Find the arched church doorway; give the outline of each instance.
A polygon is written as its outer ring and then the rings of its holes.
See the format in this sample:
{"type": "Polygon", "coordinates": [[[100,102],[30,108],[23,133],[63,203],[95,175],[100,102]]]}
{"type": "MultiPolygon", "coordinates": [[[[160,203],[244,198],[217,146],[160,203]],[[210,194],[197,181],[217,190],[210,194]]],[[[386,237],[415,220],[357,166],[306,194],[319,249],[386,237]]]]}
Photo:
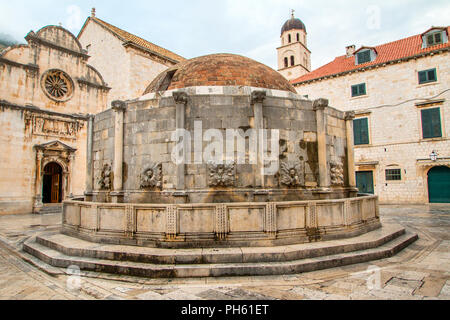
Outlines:
{"type": "Polygon", "coordinates": [[[61,203],[62,197],[62,173],[63,171],[61,166],[55,162],[51,162],[45,166],[44,170],[43,183],[43,200],[42,198],[44,204],[55,203],[61,203]]]}
{"type": "Polygon", "coordinates": [[[428,183],[429,203],[450,203],[450,168],[445,166],[438,166],[440,167],[435,167],[429,170],[428,175],[428,183]]]}

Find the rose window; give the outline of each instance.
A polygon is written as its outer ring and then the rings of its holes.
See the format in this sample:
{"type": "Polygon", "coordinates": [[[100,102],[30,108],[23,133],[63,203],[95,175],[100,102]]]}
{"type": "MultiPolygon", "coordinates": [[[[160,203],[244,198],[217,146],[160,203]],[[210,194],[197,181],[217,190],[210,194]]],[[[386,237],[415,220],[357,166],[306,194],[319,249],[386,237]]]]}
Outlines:
{"type": "Polygon", "coordinates": [[[64,101],[70,98],[73,88],[72,81],[69,76],[62,71],[58,70],[50,70],[44,75],[43,80],[43,86],[47,95],[51,98],[60,101],[64,101]]]}

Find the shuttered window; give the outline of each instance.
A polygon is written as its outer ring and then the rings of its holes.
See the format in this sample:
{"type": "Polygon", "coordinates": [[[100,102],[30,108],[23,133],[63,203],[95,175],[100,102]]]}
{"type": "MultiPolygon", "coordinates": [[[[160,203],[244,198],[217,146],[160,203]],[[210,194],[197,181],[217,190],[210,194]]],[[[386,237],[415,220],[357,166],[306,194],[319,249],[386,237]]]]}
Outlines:
{"type": "Polygon", "coordinates": [[[363,96],[361,95],[366,95],[366,85],[365,83],[361,83],[363,84],[353,85],[351,88],[352,93],[352,97],[363,96]]]}
{"type": "Polygon", "coordinates": [[[437,69],[428,69],[430,70],[426,70],[418,72],[419,82],[419,84],[430,83],[428,82],[433,82],[437,81],[436,70],[437,69]]]}
{"type": "Polygon", "coordinates": [[[357,64],[361,64],[372,61],[371,60],[371,52],[370,50],[366,50],[357,53],[357,64]]]}
{"type": "Polygon", "coordinates": [[[440,112],[440,108],[434,108],[430,109],[425,109],[421,111],[422,125],[423,139],[431,138],[435,138],[442,137],[441,122],[440,112]]]}
{"type": "Polygon", "coordinates": [[[368,122],[368,118],[359,118],[361,119],[356,119],[353,121],[354,135],[354,145],[360,145],[369,144],[369,139],[368,122]]]}
{"type": "Polygon", "coordinates": [[[427,36],[427,44],[428,46],[432,46],[443,43],[443,41],[442,32],[436,32],[438,33],[431,34],[427,36]]]}

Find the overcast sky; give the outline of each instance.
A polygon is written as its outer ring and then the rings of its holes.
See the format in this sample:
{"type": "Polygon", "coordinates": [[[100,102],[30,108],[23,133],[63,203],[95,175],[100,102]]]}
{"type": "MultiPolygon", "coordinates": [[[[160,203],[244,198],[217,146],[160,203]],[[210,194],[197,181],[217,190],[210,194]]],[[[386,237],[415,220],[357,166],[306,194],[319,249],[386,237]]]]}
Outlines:
{"type": "Polygon", "coordinates": [[[290,16],[290,9],[295,9],[295,15],[305,23],[308,34],[308,46],[312,53],[312,64],[313,70],[345,53],[345,46],[355,44],[358,48],[362,45],[377,45],[424,32],[431,26],[450,26],[450,1],[446,0],[222,0],[127,0],[39,0],[0,0],[0,33],[9,34],[22,43],[29,30],[36,31],[47,25],[62,25],[77,35],[90,12],[92,7],[96,7],[97,17],[187,58],[213,53],[233,53],[245,55],[276,69],[277,65],[276,49],[280,44],[280,31],[283,24],[290,16]]]}

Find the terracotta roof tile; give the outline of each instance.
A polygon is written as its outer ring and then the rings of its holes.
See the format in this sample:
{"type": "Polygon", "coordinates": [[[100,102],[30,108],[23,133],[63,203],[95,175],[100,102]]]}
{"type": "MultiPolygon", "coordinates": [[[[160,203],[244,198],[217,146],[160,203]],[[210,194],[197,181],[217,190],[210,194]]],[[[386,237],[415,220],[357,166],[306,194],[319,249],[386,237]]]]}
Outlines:
{"type": "Polygon", "coordinates": [[[168,50],[154,44],[148,41],[130,33],[121,29],[102,20],[96,17],[89,17],[94,20],[115,34],[125,42],[129,41],[139,46],[143,47],[159,54],[166,57],[179,62],[186,60],[186,59],[168,50]]]}
{"type": "MultiPolygon", "coordinates": [[[[337,74],[375,65],[381,64],[437,50],[450,47],[450,41],[446,43],[425,48],[422,48],[422,35],[417,35],[406,38],[374,47],[377,53],[377,57],[374,61],[359,65],[355,65],[355,56],[347,57],[346,55],[338,57],[333,61],[303,76],[291,81],[292,84],[297,84],[303,82],[337,74]]],[[[450,34],[450,27],[446,27],[447,34],[450,34]]]]}

